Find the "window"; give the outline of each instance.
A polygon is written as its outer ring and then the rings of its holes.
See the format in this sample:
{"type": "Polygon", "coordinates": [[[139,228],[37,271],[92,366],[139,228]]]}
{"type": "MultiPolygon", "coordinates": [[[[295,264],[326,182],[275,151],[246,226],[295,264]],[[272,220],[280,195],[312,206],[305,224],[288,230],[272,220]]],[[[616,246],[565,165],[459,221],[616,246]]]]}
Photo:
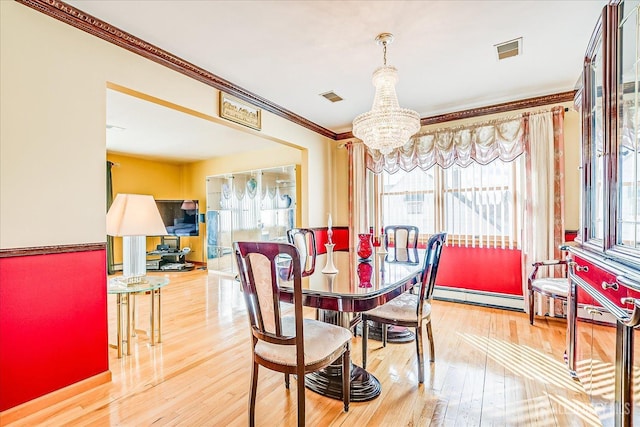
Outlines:
{"type": "Polygon", "coordinates": [[[474,163],[465,168],[455,165],[447,169],[436,166],[425,171],[416,168],[409,172],[401,171],[391,174],[385,171],[377,175],[371,174],[371,179],[378,179],[381,217],[383,225],[398,224],[416,225],[421,233],[420,241],[425,242],[429,235],[443,230],[448,232],[448,242],[468,246],[515,248],[518,244],[519,222],[521,218],[517,187],[523,156],[514,161],[506,163],[496,160],[486,165],[474,163]]]}

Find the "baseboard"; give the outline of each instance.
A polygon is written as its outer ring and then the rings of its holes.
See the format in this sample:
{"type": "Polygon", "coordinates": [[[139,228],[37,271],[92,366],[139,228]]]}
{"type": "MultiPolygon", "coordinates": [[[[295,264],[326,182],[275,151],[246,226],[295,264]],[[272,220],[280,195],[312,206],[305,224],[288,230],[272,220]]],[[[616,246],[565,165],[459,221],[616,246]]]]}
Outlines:
{"type": "Polygon", "coordinates": [[[515,311],[524,312],[524,298],[520,296],[496,293],[469,290],[460,288],[444,287],[436,286],[432,297],[437,300],[457,302],[515,311]]]}
{"type": "Polygon", "coordinates": [[[106,383],[111,382],[112,377],[111,371],[106,371],[47,394],[4,411],[0,412],[0,426],[4,426],[8,424],[19,420],[62,401],[106,383]]]}

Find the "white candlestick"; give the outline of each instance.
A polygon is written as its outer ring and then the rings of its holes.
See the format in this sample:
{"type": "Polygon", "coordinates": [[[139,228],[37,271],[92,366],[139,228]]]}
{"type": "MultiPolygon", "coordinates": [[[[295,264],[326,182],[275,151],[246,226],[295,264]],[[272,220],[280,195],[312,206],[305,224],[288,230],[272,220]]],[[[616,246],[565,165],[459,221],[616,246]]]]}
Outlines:
{"type": "Polygon", "coordinates": [[[338,271],[334,264],[333,257],[333,249],[335,245],[333,244],[327,243],[326,245],[325,243],[326,251],[326,258],[327,258],[325,267],[323,268],[322,273],[329,274],[334,274],[338,272],[338,271]]]}

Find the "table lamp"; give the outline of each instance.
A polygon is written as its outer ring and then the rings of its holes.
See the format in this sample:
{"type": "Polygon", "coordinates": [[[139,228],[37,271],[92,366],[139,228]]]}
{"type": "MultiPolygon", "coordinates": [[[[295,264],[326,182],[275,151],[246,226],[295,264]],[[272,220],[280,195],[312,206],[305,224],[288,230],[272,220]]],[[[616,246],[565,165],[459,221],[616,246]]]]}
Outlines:
{"type": "Polygon", "coordinates": [[[106,230],[108,235],[123,237],[123,280],[129,284],[143,282],[146,274],[146,236],[168,235],[166,229],[154,199],[152,195],[126,194],[117,194],[115,199],[106,216],[106,230]]]}

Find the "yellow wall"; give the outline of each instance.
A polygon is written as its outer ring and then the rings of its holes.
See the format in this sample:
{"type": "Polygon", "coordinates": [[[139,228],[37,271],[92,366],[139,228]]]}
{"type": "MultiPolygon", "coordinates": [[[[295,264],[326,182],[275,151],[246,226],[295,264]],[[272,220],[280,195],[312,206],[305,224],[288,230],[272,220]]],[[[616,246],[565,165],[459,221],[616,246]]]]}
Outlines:
{"type": "MultiPolygon", "coordinates": [[[[114,85],[138,91],[197,112],[229,127],[278,142],[302,148],[303,187],[310,196],[303,197],[303,221],[311,225],[324,224],[329,204],[327,176],[330,172],[328,139],[268,112],[263,111],[261,132],[253,131],[217,117],[218,90],[81,31],[16,2],[0,1],[0,51],[2,55],[0,78],[0,213],[0,249],[105,242],[106,182],[106,89],[114,85]]],[[[199,175],[183,170],[184,192],[194,191],[185,184],[200,180],[199,175]]],[[[272,165],[272,160],[260,159],[252,163],[255,168],[272,165]]],[[[217,174],[224,170],[204,170],[202,174],[217,174]]]]}
{"type": "MultiPolygon", "coordinates": [[[[145,160],[127,156],[112,154],[108,154],[106,159],[116,164],[112,167],[113,197],[120,193],[152,195],[156,200],[176,200],[190,198],[185,196],[183,180],[185,166],[184,165],[145,160]]],[[[114,240],[114,262],[119,263],[122,259],[122,245],[120,237],[114,240]]],[[[147,237],[147,246],[149,250],[153,249],[159,242],[161,238],[153,237],[147,237]]],[[[191,246],[191,240],[197,241],[197,237],[181,237],[181,247],[191,246]]]]}
{"type": "MultiPolygon", "coordinates": [[[[240,155],[213,158],[207,161],[179,164],[161,162],[114,154],[108,154],[107,159],[117,164],[112,168],[113,188],[114,195],[120,193],[150,194],[156,199],[176,200],[185,199],[199,200],[200,212],[204,214],[206,207],[206,180],[208,176],[288,165],[301,165],[303,150],[284,146],[276,149],[247,152],[240,155]]],[[[201,262],[205,259],[203,255],[203,245],[206,228],[205,224],[200,224],[200,236],[181,236],[181,247],[188,247],[192,250],[186,258],[191,261],[201,262]]],[[[120,239],[116,239],[114,246],[114,262],[121,262],[121,246],[120,239]]],[[[161,239],[149,237],[147,241],[148,248],[153,249],[161,239]]],[[[302,195],[302,206],[308,205],[308,192],[302,195]]]]}

